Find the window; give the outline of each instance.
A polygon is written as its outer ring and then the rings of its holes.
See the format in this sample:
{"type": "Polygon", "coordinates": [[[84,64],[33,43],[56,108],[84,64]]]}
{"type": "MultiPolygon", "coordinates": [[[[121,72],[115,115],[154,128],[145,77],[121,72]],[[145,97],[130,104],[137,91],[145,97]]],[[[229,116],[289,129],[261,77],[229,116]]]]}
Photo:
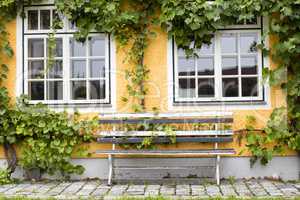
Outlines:
{"type": "Polygon", "coordinates": [[[174,102],[209,102],[213,101],[217,102],[230,101],[263,101],[262,68],[262,54],[260,50],[256,48],[261,38],[261,27],[256,21],[249,24],[239,25],[234,25],[227,29],[221,29],[215,33],[210,45],[203,45],[202,48],[197,50],[198,57],[186,58],[185,52],[181,49],[177,49],[174,43],[174,91],[175,93],[174,102]]]}
{"type": "Polygon", "coordinates": [[[73,25],[64,18],[60,18],[54,7],[44,6],[36,6],[25,8],[26,17],[23,21],[24,27],[24,35],[23,33],[24,46],[23,50],[24,56],[24,91],[29,97],[32,103],[39,102],[50,104],[62,104],[93,103],[110,104],[110,40],[109,36],[99,33],[91,33],[88,37],[85,43],[77,42],[73,36],[76,31],[73,25]],[[57,31],[55,35],[56,45],[54,52],[54,62],[49,63],[48,59],[49,43],[49,34],[54,24],[57,31]],[[61,23],[53,23],[58,19],[61,23]]]}

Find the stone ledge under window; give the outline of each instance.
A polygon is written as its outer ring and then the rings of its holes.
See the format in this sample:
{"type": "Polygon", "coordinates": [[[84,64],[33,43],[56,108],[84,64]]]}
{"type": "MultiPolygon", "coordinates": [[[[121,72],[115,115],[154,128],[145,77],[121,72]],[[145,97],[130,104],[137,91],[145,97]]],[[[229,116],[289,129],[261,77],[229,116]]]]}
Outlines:
{"type": "Polygon", "coordinates": [[[265,101],[233,101],[231,102],[182,102],[178,103],[176,102],[172,104],[174,107],[189,106],[216,106],[225,105],[223,106],[230,105],[230,106],[237,105],[244,105],[249,106],[254,105],[252,106],[259,105],[267,105],[267,102],[265,101]]]}
{"type": "Polygon", "coordinates": [[[52,104],[47,106],[50,108],[94,108],[92,107],[99,108],[112,108],[112,105],[110,104],[92,103],[87,103],[81,104],[83,103],[79,104],[73,103],[67,104],[67,103],[65,104],[52,104]]]}

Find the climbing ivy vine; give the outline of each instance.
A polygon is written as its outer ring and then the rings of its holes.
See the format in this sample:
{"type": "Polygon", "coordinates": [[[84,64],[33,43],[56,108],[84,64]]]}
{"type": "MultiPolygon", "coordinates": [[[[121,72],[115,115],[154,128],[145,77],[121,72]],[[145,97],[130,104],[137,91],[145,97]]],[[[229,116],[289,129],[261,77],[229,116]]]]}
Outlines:
{"type": "Polygon", "coordinates": [[[132,66],[134,66],[124,72],[129,83],[127,85],[128,97],[123,97],[123,101],[132,105],[131,107],[134,112],[140,112],[145,111],[145,96],[147,93],[147,89],[145,84],[148,78],[149,71],[144,63],[144,53],[147,46],[149,37],[154,34],[150,29],[150,26],[154,24],[155,20],[154,16],[158,6],[157,1],[130,0],[126,2],[124,1],[72,1],[56,0],[57,8],[71,21],[75,23],[79,30],[77,34],[77,39],[84,41],[87,37],[90,31],[94,30],[111,34],[115,36],[121,46],[129,46],[129,51],[125,52],[127,53],[126,62],[132,66]]]}
{"type": "MultiPolygon", "coordinates": [[[[272,52],[263,46],[263,42],[258,47],[263,49],[279,65],[276,70],[264,69],[264,75],[272,86],[280,86],[287,91],[287,126],[277,126],[283,113],[281,108],[275,110],[262,134],[250,133],[252,140],[248,136],[249,149],[257,159],[263,158],[265,164],[271,159],[269,155],[286,145],[292,149],[300,151],[300,62],[298,62],[300,55],[300,0],[280,0],[217,0],[213,1],[201,0],[188,1],[184,0],[54,0],[55,4],[58,10],[72,22],[76,24],[78,31],[75,36],[79,40],[84,41],[90,31],[94,30],[110,34],[115,38],[123,49],[128,49],[126,61],[130,67],[126,72],[128,96],[123,97],[123,101],[132,104],[132,110],[136,112],[146,111],[147,84],[149,70],[143,61],[150,37],[154,37],[155,33],[151,30],[155,26],[161,26],[170,36],[174,38],[178,47],[186,51],[187,56],[194,56],[195,49],[199,48],[204,44],[209,44],[215,32],[218,28],[236,23],[253,20],[258,16],[270,17],[269,32],[265,33],[274,35],[278,42],[272,45],[272,52]],[[271,146],[267,145],[270,141],[278,145],[271,146]],[[288,78],[284,78],[286,73],[288,78]]],[[[0,85],[6,77],[8,66],[4,64],[2,57],[11,57],[13,53],[8,40],[8,34],[4,26],[10,21],[15,18],[22,5],[39,1],[29,0],[1,0],[0,5],[0,53],[4,56],[0,56],[0,85]]],[[[0,89],[0,132],[5,135],[12,126],[7,117],[7,113],[10,108],[7,89],[2,85],[0,89]]]]}

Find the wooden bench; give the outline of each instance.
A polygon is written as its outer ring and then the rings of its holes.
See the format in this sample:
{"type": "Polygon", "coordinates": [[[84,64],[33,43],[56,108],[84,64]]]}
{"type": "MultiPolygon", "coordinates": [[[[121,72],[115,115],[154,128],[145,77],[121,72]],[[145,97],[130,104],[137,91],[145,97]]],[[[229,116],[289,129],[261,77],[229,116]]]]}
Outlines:
{"type": "Polygon", "coordinates": [[[228,155],[235,155],[235,149],[220,149],[218,143],[227,143],[233,141],[233,130],[220,130],[220,124],[228,124],[233,122],[232,113],[228,112],[222,112],[218,113],[214,112],[212,114],[190,113],[167,113],[158,115],[148,114],[111,114],[101,115],[99,122],[102,125],[111,125],[113,130],[102,130],[98,133],[99,135],[97,141],[100,143],[112,143],[112,150],[99,150],[95,152],[98,154],[103,154],[108,155],[109,170],[108,179],[108,185],[112,184],[113,173],[116,168],[113,164],[113,156],[118,155],[126,156],[133,155],[156,156],[216,156],[215,169],[215,176],[218,186],[220,183],[220,164],[221,156],[228,155]],[[116,149],[116,145],[127,144],[135,144],[143,142],[144,138],[153,136],[153,143],[158,144],[167,144],[171,142],[171,137],[162,131],[131,131],[117,130],[116,126],[128,124],[142,124],[190,124],[213,124],[214,130],[194,130],[174,131],[176,138],[176,143],[187,143],[191,142],[208,143],[214,144],[213,148],[209,149],[195,149],[185,150],[178,149],[174,150],[144,149],[139,150],[133,149],[116,149]]]}

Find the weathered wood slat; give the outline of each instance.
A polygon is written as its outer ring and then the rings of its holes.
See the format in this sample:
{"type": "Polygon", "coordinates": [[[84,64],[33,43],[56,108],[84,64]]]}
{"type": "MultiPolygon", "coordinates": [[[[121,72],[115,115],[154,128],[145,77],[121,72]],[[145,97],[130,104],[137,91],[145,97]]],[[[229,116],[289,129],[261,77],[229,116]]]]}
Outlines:
{"type": "MultiPolygon", "coordinates": [[[[232,142],[234,138],[230,137],[226,136],[227,137],[177,137],[176,140],[177,143],[193,142],[206,143],[219,143],[232,142]]],[[[100,143],[105,143],[124,144],[132,144],[144,142],[143,141],[144,138],[140,137],[124,138],[125,137],[119,138],[105,137],[103,138],[99,138],[96,140],[100,143]]],[[[152,142],[155,144],[171,143],[171,138],[167,137],[155,137],[152,142]]]]}
{"type": "Polygon", "coordinates": [[[233,155],[236,153],[234,149],[203,149],[201,150],[97,150],[96,153],[99,154],[119,155],[158,155],[156,156],[173,155],[233,155]]]}
{"type": "Polygon", "coordinates": [[[231,123],[233,122],[233,118],[199,118],[197,119],[193,118],[189,118],[183,119],[185,118],[179,119],[161,118],[159,119],[100,119],[99,122],[101,124],[147,124],[186,124],[207,123],[231,123]]]}
{"type": "Polygon", "coordinates": [[[176,166],[176,167],[171,166],[159,167],[133,167],[115,166],[114,169],[125,170],[151,170],[149,169],[154,170],[180,170],[195,169],[200,170],[204,168],[216,168],[213,166],[192,166],[180,167],[176,166]]]}
{"type": "Polygon", "coordinates": [[[231,117],[233,116],[233,112],[223,111],[203,111],[201,112],[181,112],[161,113],[156,114],[152,113],[102,113],[98,116],[101,118],[117,119],[124,118],[153,118],[157,117],[162,118],[179,118],[188,117],[192,118],[199,117],[231,117]]]}
{"type": "MultiPolygon", "coordinates": [[[[168,136],[166,132],[162,131],[99,131],[97,134],[97,136],[102,137],[132,137],[139,136],[143,137],[152,136],[168,136]]],[[[231,130],[195,130],[197,131],[192,130],[190,131],[174,131],[173,133],[177,136],[228,136],[233,135],[233,131],[231,130]]]]}

